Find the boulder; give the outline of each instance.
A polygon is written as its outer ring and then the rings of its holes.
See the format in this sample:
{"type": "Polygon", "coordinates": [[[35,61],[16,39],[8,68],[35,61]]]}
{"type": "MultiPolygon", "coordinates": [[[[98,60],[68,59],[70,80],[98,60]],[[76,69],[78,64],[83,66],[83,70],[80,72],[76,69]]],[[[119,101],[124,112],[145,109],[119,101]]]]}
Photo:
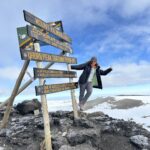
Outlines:
{"type": "Polygon", "coordinates": [[[37,100],[39,99],[33,99],[31,100],[26,100],[21,103],[18,104],[14,107],[19,113],[23,115],[31,113],[34,113],[34,110],[38,110],[41,111],[41,103],[37,100]]]}
{"type": "Polygon", "coordinates": [[[99,145],[100,136],[101,134],[100,129],[84,129],[80,130],[76,129],[70,129],[67,134],[67,139],[70,145],[73,146],[80,144],[92,143],[90,144],[94,147],[98,147],[99,145]]]}

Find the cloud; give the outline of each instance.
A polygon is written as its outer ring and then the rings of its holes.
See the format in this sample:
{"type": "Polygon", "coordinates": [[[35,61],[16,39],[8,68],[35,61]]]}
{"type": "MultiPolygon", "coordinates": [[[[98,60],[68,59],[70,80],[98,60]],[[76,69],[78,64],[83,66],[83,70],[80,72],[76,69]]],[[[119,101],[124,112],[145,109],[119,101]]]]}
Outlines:
{"type": "MultiPolygon", "coordinates": [[[[22,68],[17,67],[13,66],[9,67],[1,67],[0,70],[0,79],[3,80],[13,81],[16,80],[19,75],[20,72],[22,68]]],[[[32,75],[33,73],[31,72],[33,72],[31,68],[28,68],[27,71],[29,71],[32,75]]],[[[27,74],[25,74],[25,76],[24,80],[27,80],[29,78],[27,74]]]]}
{"type": "Polygon", "coordinates": [[[131,43],[125,38],[124,38],[122,34],[116,31],[117,32],[113,31],[115,32],[106,33],[105,37],[102,39],[98,39],[94,41],[85,47],[85,50],[92,52],[90,51],[94,50],[94,51],[99,53],[103,53],[107,52],[112,51],[112,53],[116,53],[122,51],[120,50],[125,49],[127,50],[132,48],[135,46],[131,43]]]}
{"type": "Polygon", "coordinates": [[[0,78],[2,79],[15,80],[17,77],[20,71],[20,69],[16,67],[15,67],[11,66],[13,67],[0,68],[0,78]]]}
{"type": "Polygon", "coordinates": [[[125,0],[124,2],[123,0],[121,7],[120,6],[122,16],[125,17],[131,17],[137,15],[141,15],[141,13],[142,13],[147,10],[147,12],[149,7],[150,9],[150,1],[148,0],[138,0],[138,3],[137,0],[125,0]]]}
{"type": "Polygon", "coordinates": [[[138,0],[138,3],[137,0],[126,0],[122,1],[118,0],[112,0],[110,3],[110,0],[100,0],[102,1],[96,0],[92,1],[88,0],[80,0],[80,6],[78,2],[79,1],[67,0],[65,1],[57,1],[57,3],[54,3],[54,7],[50,9],[51,13],[57,14],[56,15],[61,14],[62,19],[70,25],[74,25],[75,24],[74,28],[76,29],[80,27],[81,29],[89,25],[91,26],[94,25],[103,25],[103,24],[107,25],[111,24],[110,25],[114,23],[114,19],[113,15],[115,15],[121,17],[123,18],[121,19],[129,19],[135,17],[144,16],[150,7],[150,1],[148,0],[138,0]],[[59,11],[60,12],[56,12],[55,10],[56,6],[59,11]]]}
{"type": "Polygon", "coordinates": [[[141,35],[150,34],[150,29],[149,24],[144,24],[146,25],[142,24],[144,25],[132,24],[131,25],[123,26],[121,26],[123,27],[119,29],[119,31],[130,34],[136,36],[141,36],[139,35],[143,34],[141,35]]]}
{"type": "Polygon", "coordinates": [[[83,50],[84,48],[84,56],[89,57],[92,55],[94,55],[101,59],[109,60],[110,62],[108,63],[112,63],[117,60],[119,62],[117,63],[124,62],[133,62],[137,63],[141,60],[148,60],[150,57],[149,58],[150,47],[149,49],[150,41],[150,36],[149,38],[150,33],[150,29],[148,25],[139,25],[132,23],[134,24],[127,25],[121,24],[117,25],[110,30],[105,29],[101,34],[101,32],[97,33],[97,37],[91,36],[89,41],[82,41],[81,46],[83,50]]]}
{"type": "Polygon", "coordinates": [[[144,84],[149,83],[150,79],[150,72],[147,70],[150,70],[150,63],[146,61],[140,61],[140,63],[136,64],[138,63],[119,63],[117,62],[112,65],[113,71],[108,76],[104,77],[103,78],[105,87],[106,86],[126,86],[133,85],[144,84]]]}

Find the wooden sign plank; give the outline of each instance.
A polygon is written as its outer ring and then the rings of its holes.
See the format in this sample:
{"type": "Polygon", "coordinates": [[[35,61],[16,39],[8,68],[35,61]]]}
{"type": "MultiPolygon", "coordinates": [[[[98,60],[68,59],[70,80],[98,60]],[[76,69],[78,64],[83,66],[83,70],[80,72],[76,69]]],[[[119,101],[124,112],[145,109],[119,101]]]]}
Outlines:
{"type": "Polygon", "coordinates": [[[25,50],[21,50],[21,58],[24,60],[32,60],[37,61],[52,62],[57,62],[64,63],[77,64],[77,59],[72,57],[62,56],[52,54],[44,53],[37,52],[33,51],[25,50]]]}
{"type": "Polygon", "coordinates": [[[57,39],[51,36],[47,33],[43,33],[43,31],[41,29],[32,27],[33,26],[28,26],[27,24],[27,32],[29,36],[36,39],[37,40],[44,42],[53,46],[57,48],[59,48],[67,52],[72,53],[72,50],[69,44],[64,42],[62,42],[62,40],[57,38],[57,39]]]}
{"type": "Polygon", "coordinates": [[[34,71],[34,78],[76,78],[77,76],[76,72],[74,71],[70,71],[60,70],[48,69],[34,68],[33,67],[34,71]]]}
{"type": "MultiPolygon", "coordinates": [[[[64,32],[63,27],[62,21],[57,21],[53,22],[48,22],[47,25],[53,27],[61,32],[64,32]]],[[[66,42],[64,40],[58,37],[55,37],[56,39],[62,42],[66,42]]],[[[41,47],[42,46],[45,45],[49,45],[48,44],[44,42],[40,42],[41,47]]],[[[48,32],[47,33],[51,36],[53,35],[48,32]]],[[[40,29],[43,31],[43,29],[39,28],[40,29]]],[[[45,33],[45,30],[44,31],[45,33]]]]}
{"type": "Polygon", "coordinates": [[[23,13],[24,11],[24,15],[25,21],[26,21],[30,23],[43,29],[53,34],[54,35],[55,35],[61,38],[67,42],[71,43],[72,40],[71,39],[69,36],[62,32],[61,32],[58,30],[48,25],[46,24],[48,23],[46,23],[42,20],[28,12],[24,10],[23,13]]]}
{"type": "Polygon", "coordinates": [[[70,46],[66,43],[60,41],[52,37],[45,33],[44,33],[38,29],[31,26],[28,26],[27,24],[27,30],[28,36],[29,36],[36,39],[37,40],[44,42],[53,46],[57,48],[59,48],[67,52],[72,53],[72,50],[70,46]]]}
{"type": "Polygon", "coordinates": [[[36,94],[36,95],[40,95],[52,93],[63,91],[67,90],[74,89],[78,88],[78,82],[71,82],[73,83],[69,83],[55,84],[47,85],[39,86],[35,86],[36,94]]]}

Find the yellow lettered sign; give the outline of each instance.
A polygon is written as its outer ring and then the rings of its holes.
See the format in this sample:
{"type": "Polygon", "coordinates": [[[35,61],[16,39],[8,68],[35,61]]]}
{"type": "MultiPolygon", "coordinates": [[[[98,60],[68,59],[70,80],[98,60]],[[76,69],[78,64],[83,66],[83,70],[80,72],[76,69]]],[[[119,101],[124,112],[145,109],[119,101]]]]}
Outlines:
{"type": "Polygon", "coordinates": [[[67,42],[71,43],[72,41],[70,37],[66,34],[58,30],[53,27],[50,26],[42,20],[28,12],[24,10],[23,13],[24,11],[24,15],[25,21],[26,21],[45,30],[53,34],[54,35],[59,37],[67,42]]]}
{"type": "Polygon", "coordinates": [[[76,72],[74,71],[70,71],[60,70],[48,69],[34,68],[34,78],[76,78],[77,76],[76,72]]]}
{"type": "Polygon", "coordinates": [[[45,85],[41,86],[37,86],[35,87],[36,93],[36,95],[40,95],[52,93],[63,91],[67,90],[74,89],[78,88],[78,82],[74,82],[70,83],[66,83],[58,84],[45,85]]]}
{"type": "Polygon", "coordinates": [[[77,64],[77,59],[73,57],[62,56],[51,54],[38,52],[26,50],[21,50],[21,58],[24,60],[32,60],[37,61],[52,62],[57,62],[64,63],[77,64]]]}
{"type": "Polygon", "coordinates": [[[44,42],[53,46],[57,48],[62,49],[62,50],[67,52],[72,53],[72,49],[71,49],[70,45],[64,42],[61,42],[61,41],[50,36],[49,34],[45,33],[44,33],[40,30],[31,26],[28,26],[27,24],[27,30],[28,36],[29,36],[37,40],[44,42]]]}

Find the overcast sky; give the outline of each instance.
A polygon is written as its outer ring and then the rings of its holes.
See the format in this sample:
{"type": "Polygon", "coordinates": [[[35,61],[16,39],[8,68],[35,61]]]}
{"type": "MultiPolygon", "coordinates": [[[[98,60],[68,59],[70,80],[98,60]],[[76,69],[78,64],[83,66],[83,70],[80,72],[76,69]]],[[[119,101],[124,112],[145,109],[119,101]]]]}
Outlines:
{"type": "MultiPolygon", "coordinates": [[[[11,92],[24,61],[21,60],[18,43],[16,28],[19,27],[24,26],[29,23],[24,21],[23,14],[23,10],[26,10],[37,16],[46,22],[61,20],[63,21],[64,31],[72,38],[73,42],[72,46],[74,50],[71,56],[77,58],[78,64],[83,63],[88,60],[93,56],[97,57],[102,69],[112,66],[113,70],[108,76],[102,77],[104,89],[102,90],[96,90],[100,95],[102,92],[110,94],[126,94],[130,93],[137,94],[149,94],[150,86],[150,8],[150,0],[123,0],[125,1],[117,0],[81,0],[77,1],[69,0],[19,0],[14,0],[12,1],[6,0],[1,2],[0,7],[0,17],[1,21],[0,26],[0,43],[1,47],[0,54],[0,95],[9,95],[11,92]]],[[[34,86],[38,84],[38,80],[23,93],[34,94],[34,86]]],[[[47,83],[68,82],[68,79],[52,79],[47,81],[47,83]]],[[[57,64],[51,68],[66,69],[66,64],[57,64]]],[[[42,50],[52,52],[53,47],[47,46],[41,48],[42,50]]],[[[32,69],[35,64],[33,61],[28,70],[32,73],[32,69]]],[[[27,81],[30,78],[26,75],[23,82],[27,81]]],[[[82,71],[77,71],[79,77],[82,71]]],[[[60,92],[65,94],[68,92],[60,92]]],[[[78,81],[78,78],[73,80],[78,81]]],[[[56,52],[59,53],[61,49],[56,52]]]]}

